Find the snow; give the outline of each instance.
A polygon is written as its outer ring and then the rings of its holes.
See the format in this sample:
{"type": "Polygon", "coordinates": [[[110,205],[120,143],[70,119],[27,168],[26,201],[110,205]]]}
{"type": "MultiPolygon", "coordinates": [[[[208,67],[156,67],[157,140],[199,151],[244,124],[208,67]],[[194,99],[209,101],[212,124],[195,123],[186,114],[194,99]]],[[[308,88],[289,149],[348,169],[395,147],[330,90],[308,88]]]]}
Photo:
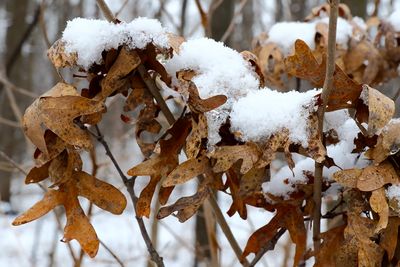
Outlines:
{"type": "MultiPolygon", "coordinates": [[[[267,43],[276,43],[282,50],[282,51],[286,56],[293,52],[293,46],[296,40],[299,39],[303,40],[309,46],[311,50],[315,50],[315,44],[316,24],[321,23],[329,24],[329,17],[322,17],[309,22],[282,22],[274,24],[269,31],[268,36],[267,43]]],[[[349,41],[352,35],[353,30],[353,26],[346,20],[339,17],[337,21],[337,31],[336,42],[346,48],[349,41]]],[[[354,22],[362,26],[361,20],[356,18],[354,22]]]]}
{"type": "Polygon", "coordinates": [[[165,30],[158,20],[139,17],[128,23],[123,22],[118,24],[111,23],[103,20],[76,18],[68,22],[61,39],[65,42],[65,48],[67,53],[78,53],[78,59],[77,64],[87,69],[94,63],[100,63],[102,59],[101,55],[103,50],[115,49],[124,44],[132,49],[137,48],[141,49],[151,42],[162,48],[168,47],[168,41],[165,30]]]}
{"type": "Polygon", "coordinates": [[[314,110],[314,98],[320,91],[315,89],[302,93],[295,91],[291,91],[284,93],[265,88],[261,90],[249,93],[247,96],[240,99],[234,104],[230,115],[231,127],[231,132],[239,132],[243,141],[262,141],[267,139],[273,134],[281,131],[284,129],[289,129],[289,139],[294,143],[300,144],[304,147],[308,147],[308,142],[309,134],[307,128],[307,123],[310,112],[314,110]]]}
{"type": "Polygon", "coordinates": [[[400,32],[400,9],[399,9],[395,11],[389,16],[388,21],[393,27],[396,32],[400,32]]]}
{"type": "Polygon", "coordinates": [[[282,50],[285,55],[291,54],[293,45],[297,39],[300,39],[307,43],[307,44],[313,51],[315,48],[315,41],[314,41],[316,29],[315,31],[315,23],[300,22],[281,22],[273,25],[270,30],[268,34],[268,42],[276,43],[282,50]]]}
{"type": "Polygon", "coordinates": [[[209,146],[216,144],[221,138],[218,133],[220,126],[226,121],[233,103],[242,97],[246,96],[247,92],[258,90],[259,86],[259,82],[253,73],[250,64],[236,51],[225,46],[221,43],[208,38],[200,38],[198,39],[188,40],[181,45],[179,54],[176,54],[164,64],[167,71],[173,78],[173,84],[178,86],[179,82],[176,78],[176,72],[183,70],[192,70],[197,73],[192,79],[198,89],[201,98],[207,98],[216,95],[224,95],[228,98],[226,103],[220,107],[216,109],[206,113],[209,129],[208,138],[209,146]]]}
{"type": "Polygon", "coordinates": [[[395,199],[400,203],[400,185],[398,184],[392,184],[394,185],[390,185],[386,190],[386,195],[390,200],[395,199]]]}
{"type": "MultiPolygon", "coordinates": [[[[327,155],[333,159],[336,165],[340,167],[333,166],[329,168],[324,167],[323,174],[326,179],[331,180],[332,174],[341,169],[359,168],[363,168],[369,165],[370,161],[365,158],[362,154],[351,153],[354,147],[354,139],[360,131],[354,120],[349,117],[347,111],[340,110],[334,112],[326,113],[326,129],[335,129],[338,135],[339,143],[327,146],[327,155]]],[[[298,156],[293,158],[296,164],[292,174],[292,172],[288,166],[284,166],[275,173],[272,173],[271,181],[264,183],[263,188],[264,192],[283,197],[288,199],[290,193],[296,191],[296,184],[302,184],[306,183],[308,179],[304,172],[307,171],[313,173],[315,168],[315,161],[310,158],[302,156],[298,156]]],[[[336,184],[335,187],[331,190],[336,191],[340,189],[336,184]]],[[[326,196],[332,197],[332,192],[328,192],[326,196]]]]}

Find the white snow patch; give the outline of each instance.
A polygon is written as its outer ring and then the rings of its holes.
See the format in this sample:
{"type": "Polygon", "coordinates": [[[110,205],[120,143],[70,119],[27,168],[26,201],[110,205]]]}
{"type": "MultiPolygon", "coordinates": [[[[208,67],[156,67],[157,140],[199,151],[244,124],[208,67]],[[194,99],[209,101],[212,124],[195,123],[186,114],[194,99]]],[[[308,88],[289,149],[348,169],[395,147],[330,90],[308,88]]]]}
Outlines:
{"type": "Polygon", "coordinates": [[[103,20],[76,18],[68,22],[61,39],[66,42],[66,53],[78,53],[78,65],[87,69],[94,63],[100,63],[102,59],[101,54],[103,50],[115,49],[124,44],[132,49],[137,48],[142,49],[148,44],[152,42],[157,46],[164,48],[168,47],[168,41],[165,30],[157,20],[140,17],[128,23],[123,22],[118,24],[111,23],[103,20]]]}
{"type": "Polygon", "coordinates": [[[238,100],[233,106],[230,117],[231,121],[231,132],[240,132],[244,141],[261,141],[267,139],[273,134],[285,129],[289,129],[289,137],[292,142],[300,144],[304,147],[308,147],[308,142],[309,134],[307,128],[307,123],[310,112],[314,110],[314,97],[321,91],[313,89],[303,93],[295,91],[291,91],[284,93],[266,88],[258,91],[251,92],[245,97],[238,100]]]}
{"type": "Polygon", "coordinates": [[[313,51],[315,48],[315,42],[314,40],[316,31],[314,23],[304,22],[281,22],[273,25],[270,30],[268,34],[268,42],[272,42],[277,44],[282,50],[285,55],[291,54],[294,43],[298,39],[300,39],[307,43],[307,44],[313,51]]]}
{"type": "Polygon", "coordinates": [[[400,184],[394,184],[390,186],[386,189],[386,196],[390,199],[394,199],[398,201],[400,204],[400,184]]]}
{"type": "Polygon", "coordinates": [[[395,11],[389,16],[388,21],[393,27],[396,32],[400,32],[400,9],[395,11]]]}
{"type": "MultiPolygon", "coordinates": [[[[293,47],[296,40],[299,39],[303,40],[310,48],[311,50],[315,50],[315,44],[316,24],[321,23],[329,24],[329,17],[324,17],[322,18],[318,18],[312,21],[308,22],[282,22],[274,24],[269,31],[267,43],[275,43],[281,48],[283,53],[287,55],[293,52],[293,47]]],[[[353,30],[353,26],[346,20],[342,18],[338,18],[337,23],[337,31],[336,42],[347,48],[347,45],[352,35],[353,30]]],[[[360,19],[355,19],[355,23],[361,27],[363,27],[360,19]]]]}
{"type": "MultiPolygon", "coordinates": [[[[330,180],[333,174],[341,169],[363,168],[369,165],[369,161],[361,154],[351,153],[354,148],[354,140],[359,132],[359,129],[353,119],[349,118],[347,112],[339,111],[327,113],[326,119],[327,121],[328,129],[334,129],[337,131],[340,142],[335,145],[331,145],[327,146],[327,155],[332,158],[339,168],[335,166],[328,168],[324,167],[323,174],[326,179],[330,180]],[[338,126],[338,125],[346,115],[347,113],[347,119],[342,125],[338,126]]],[[[291,171],[288,166],[285,166],[273,174],[270,181],[263,184],[263,188],[264,192],[283,197],[288,199],[290,193],[296,191],[296,184],[303,184],[307,182],[307,178],[304,174],[304,171],[314,172],[315,166],[315,161],[307,157],[301,157],[297,159],[294,156],[295,164],[295,168],[291,171]]],[[[330,196],[330,192],[325,196],[330,196]]],[[[336,186],[333,190],[337,190],[336,186]]]]}
{"type": "Polygon", "coordinates": [[[227,47],[222,43],[206,38],[201,38],[184,42],[181,46],[179,54],[176,54],[164,64],[167,71],[173,78],[173,84],[177,85],[179,82],[176,78],[176,72],[183,70],[192,70],[196,72],[196,76],[192,78],[198,89],[201,98],[206,98],[217,95],[224,95],[228,98],[226,103],[220,107],[216,109],[206,113],[209,128],[208,138],[209,146],[215,145],[221,138],[218,133],[220,127],[226,120],[234,102],[248,93],[259,89],[259,82],[253,73],[250,64],[236,51],[227,47]]]}

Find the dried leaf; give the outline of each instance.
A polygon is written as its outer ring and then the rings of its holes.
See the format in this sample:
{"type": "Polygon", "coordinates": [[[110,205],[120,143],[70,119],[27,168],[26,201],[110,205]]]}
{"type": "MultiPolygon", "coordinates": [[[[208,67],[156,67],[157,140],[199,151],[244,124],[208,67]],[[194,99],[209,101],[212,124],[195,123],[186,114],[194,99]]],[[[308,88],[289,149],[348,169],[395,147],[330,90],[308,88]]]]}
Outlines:
{"type": "Polygon", "coordinates": [[[342,225],[329,230],[325,232],[320,235],[323,241],[319,252],[316,256],[316,260],[315,267],[335,267],[336,258],[337,253],[342,245],[344,238],[344,232],[346,225],[342,225]]]}
{"type": "Polygon", "coordinates": [[[186,154],[189,159],[197,157],[202,147],[205,143],[205,141],[208,135],[208,127],[207,120],[204,114],[199,113],[198,116],[193,116],[192,119],[192,130],[186,141],[186,154]]]}
{"type": "Polygon", "coordinates": [[[382,248],[386,250],[388,255],[389,261],[391,261],[394,257],[398,239],[398,229],[400,225],[400,218],[396,217],[390,217],[388,223],[387,227],[383,230],[381,235],[380,244],[379,244],[382,248]]]}
{"type": "Polygon", "coordinates": [[[260,151],[257,145],[249,142],[244,145],[231,146],[227,146],[217,147],[214,152],[210,153],[209,157],[217,160],[213,167],[213,171],[217,173],[220,172],[224,172],[231,168],[234,163],[240,160],[242,160],[240,171],[242,174],[246,173],[256,164],[259,159],[261,155],[260,151]]]}
{"type": "Polygon", "coordinates": [[[381,230],[386,228],[388,223],[389,217],[389,207],[387,202],[386,199],[385,189],[383,187],[373,191],[369,200],[369,202],[371,207],[374,212],[378,213],[379,217],[379,219],[378,223],[376,227],[375,233],[379,233],[381,230]]]}
{"type": "Polygon", "coordinates": [[[173,186],[184,183],[196,176],[203,174],[211,170],[211,166],[209,160],[206,156],[201,156],[198,158],[192,158],[184,162],[174,169],[167,177],[163,182],[162,186],[168,187],[169,186],[173,186]]]}
{"type": "Polygon", "coordinates": [[[393,155],[397,153],[400,149],[400,140],[399,136],[400,130],[400,121],[392,120],[388,124],[382,131],[378,138],[376,146],[372,148],[366,152],[366,156],[374,160],[374,164],[378,164],[384,161],[389,155],[393,155]]]}
{"type": "Polygon", "coordinates": [[[50,60],[56,68],[68,67],[72,67],[76,65],[78,57],[77,53],[66,53],[65,49],[65,45],[64,41],[60,40],[57,40],[49,49],[47,52],[47,55],[50,60]]]}
{"type": "Polygon", "coordinates": [[[290,236],[292,240],[296,245],[296,251],[293,266],[298,266],[304,255],[306,247],[306,230],[304,225],[303,216],[301,210],[297,207],[290,205],[282,205],[277,207],[277,212],[273,219],[266,225],[259,229],[251,235],[247,243],[243,253],[241,257],[242,259],[251,253],[255,253],[255,254],[273,238],[280,228],[287,228],[289,232],[290,236]]]}
{"type": "MultiPolygon", "coordinates": [[[[317,87],[322,87],[325,79],[326,63],[326,58],[325,56],[320,64],[319,64],[313,55],[312,51],[304,41],[298,39],[295,43],[295,54],[286,58],[285,61],[286,72],[300,78],[305,79],[313,83],[317,87]]],[[[331,111],[346,108],[354,107],[355,104],[362,90],[362,86],[351,79],[336,65],[333,84],[333,89],[328,101],[327,111],[331,111]]]]}
{"type": "Polygon", "coordinates": [[[137,215],[149,217],[151,202],[156,186],[161,179],[167,177],[178,165],[178,156],[181,149],[185,142],[186,138],[190,131],[191,123],[187,118],[181,118],[168,131],[171,136],[169,140],[160,140],[161,153],[128,170],[128,175],[135,176],[151,176],[151,179],[148,185],[144,188],[139,197],[137,204],[137,215]]]}
{"type": "Polygon", "coordinates": [[[128,75],[141,64],[141,60],[139,56],[135,50],[129,50],[123,46],[116,60],[110,69],[105,78],[101,80],[101,93],[93,99],[97,100],[102,101],[112,94],[116,91],[121,89],[125,87],[129,84],[128,75]]]}
{"type": "Polygon", "coordinates": [[[200,185],[197,191],[193,196],[187,197],[183,197],[178,200],[173,204],[169,206],[163,207],[158,211],[157,218],[162,219],[168,216],[173,212],[177,211],[176,217],[178,218],[180,222],[184,222],[193,216],[200,207],[209,194],[207,187],[203,185],[200,185]]]}
{"type": "Polygon", "coordinates": [[[354,169],[342,170],[337,172],[333,174],[333,179],[345,186],[353,188],[357,188],[362,191],[372,191],[380,188],[386,184],[391,183],[399,183],[398,175],[390,162],[384,162],[377,166],[368,166],[363,169],[354,169]]]}
{"type": "Polygon", "coordinates": [[[29,172],[26,177],[25,182],[25,184],[36,183],[40,182],[49,177],[49,173],[48,169],[50,164],[50,162],[47,163],[39,167],[33,167],[29,172]]]}
{"type": "Polygon", "coordinates": [[[227,101],[227,97],[223,95],[219,95],[213,96],[207,99],[201,99],[199,95],[199,93],[196,86],[193,82],[189,82],[190,84],[188,89],[189,95],[188,103],[189,107],[193,112],[198,113],[204,113],[212,110],[217,108],[222,105],[227,101]]]}
{"type": "Polygon", "coordinates": [[[48,152],[45,140],[44,135],[46,128],[43,124],[43,119],[41,113],[40,105],[40,101],[41,97],[51,97],[74,96],[79,96],[79,94],[76,89],[76,88],[71,85],[65,83],[59,82],[52,88],[47,92],[43,94],[40,98],[36,99],[26,110],[22,120],[23,125],[25,134],[31,141],[40,151],[46,155],[48,155],[48,152]]]}
{"type": "Polygon", "coordinates": [[[104,103],[78,96],[63,96],[59,97],[43,97],[39,99],[39,103],[38,105],[41,122],[68,144],[88,149],[92,147],[91,139],[89,133],[81,128],[73,122],[77,117],[103,111],[105,107],[104,103]]]}
{"type": "Polygon", "coordinates": [[[369,85],[363,85],[363,90],[361,96],[364,102],[368,107],[368,114],[369,112],[368,121],[368,134],[371,136],[381,129],[390,121],[394,114],[395,106],[393,100],[384,95],[377,90],[368,86],[369,85]]]}

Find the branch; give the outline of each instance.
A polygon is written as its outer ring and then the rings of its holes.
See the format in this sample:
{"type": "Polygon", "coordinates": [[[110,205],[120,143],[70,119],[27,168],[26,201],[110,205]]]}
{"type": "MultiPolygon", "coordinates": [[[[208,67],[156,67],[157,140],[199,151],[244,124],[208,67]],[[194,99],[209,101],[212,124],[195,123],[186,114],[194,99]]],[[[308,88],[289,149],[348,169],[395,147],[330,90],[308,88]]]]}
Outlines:
{"type": "MultiPolygon", "coordinates": [[[[95,128],[98,134],[95,134],[89,131],[103,146],[106,152],[106,154],[111,160],[116,169],[125,185],[133,203],[134,209],[136,214],[136,204],[138,199],[134,192],[135,177],[128,179],[122,171],[119,165],[111,151],[108,144],[105,140],[98,126],[96,124],[95,128]]],[[[153,245],[149,235],[146,229],[143,219],[136,215],[135,217],[138,223],[142,236],[144,240],[152,261],[159,267],[164,267],[163,259],[159,255],[153,245]]]]}
{"type": "Polygon", "coordinates": [[[0,118],[0,124],[2,124],[16,128],[21,128],[21,126],[19,122],[17,122],[1,117],[0,118]]]}
{"type": "Polygon", "coordinates": [[[99,239],[100,243],[118,263],[121,267],[124,267],[124,265],[122,261],[121,260],[101,239],[99,239]]]}
{"type": "Polygon", "coordinates": [[[225,42],[229,37],[233,31],[235,27],[235,23],[236,17],[240,15],[242,13],[243,9],[248,1],[249,0],[242,0],[240,3],[240,5],[237,11],[232,18],[228,27],[223,35],[220,40],[221,42],[225,42]]]}
{"type": "Polygon", "coordinates": [[[96,0],[96,2],[98,6],[102,12],[107,21],[115,23],[117,21],[114,15],[104,0],[96,0]]]}
{"type": "MultiPolygon", "coordinates": [[[[333,89],[333,76],[335,69],[336,32],[338,12],[338,4],[339,0],[328,0],[330,7],[328,42],[327,61],[325,78],[321,97],[322,103],[318,108],[317,112],[318,116],[318,125],[319,135],[323,143],[323,126],[324,116],[329,97],[333,89]]],[[[313,219],[313,235],[314,249],[315,253],[318,253],[320,248],[320,231],[321,209],[322,176],[324,164],[316,162],[315,167],[313,195],[314,204],[313,219]]]]}
{"type": "Polygon", "coordinates": [[[262,257],[267,251],[272,250],[274,249],[276,244],[280,238],[285,232],[286,230],[285,228],[281,228],[274,236],[271,240],[269,240],[265,246],[258,252],[253,260],[250,264],[249,267],[251,267],[255,266],[262,257]]]}

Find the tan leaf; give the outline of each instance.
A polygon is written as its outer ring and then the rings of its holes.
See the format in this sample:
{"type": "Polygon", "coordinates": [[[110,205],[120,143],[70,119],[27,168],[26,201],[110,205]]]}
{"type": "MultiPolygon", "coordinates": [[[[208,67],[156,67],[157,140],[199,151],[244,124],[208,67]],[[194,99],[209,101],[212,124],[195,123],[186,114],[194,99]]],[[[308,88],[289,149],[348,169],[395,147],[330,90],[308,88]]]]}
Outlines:
{"type": "Polygon", "coordinates": [[[87,131],[83,130],[72,121],[80,116],[92,114],[98,112],[103,111],[105,107],[102,102],[97,101],[78,96],[62,96],[60,97],[42,97],[39,101],[39,110],[40,118],[43,124],[62,139],[69,144],[72,145],[88,149],[92,147],[91,137],[87,131]]]}
{"type": "Polygon", "coordinates": [[[239,160],[242,160],[240,171],[242,173],[247,173],[257,162],[260,158],[261,154],[257,145],[249,142],[244,145],[228,146],[217,147],[214,152],[210,153],[209,157],[217,160],[213,167],[213,171],[217,173],[220,172],[224,172],[231,168],[233,164],[239,160]]]}
{"type": "Polygon", "coordinates": [[[39,218],[43,216],[53,209],[57,206],[62,204],[64,200],[64,194],[58,191],[50,189],[44,196],[44,197],[28,210],[26,211],[15,219],[12,224],[16,226],[24,224],[30,222],[39,218]]]}
{"type": "Polygon", "coordinates": [[[333,179],[342,184],[348,187],[357,188],[362,191],[372,191],[380,188],[386,184],[391,183],[398,183],[398,175],[390,162],[384,162],[377,166],[368,166],[363,169],[351,169],[339,171],[333,174],[333,179]]]}
{"type": "Polygon", "coordinates": [[[202,146],[204,146],[204,140],[207,138],[208,134],[208,127],[207,120],[204,114],[199,113],[198,116],[193,116],[192,119],[192,130],[186,141],[186,154],[189,159],[197,157],[202,146]]]}
{"type": "Polygon", "coordinates": [[[384,95],[377,90],[368,86],[369,85],[363,85],[363,89],[362,94],[364,102],[368,107],[369,114],[368,119],[368,134],[373,135],[379,130],[383,128],[391,119],[394,115],[395,107],[393,100],[384,95]]]}
{"type": "Polygon", "coordinates": [[[127,204],[125,196],[116,188],[112,185],[102,181],[82,171],[77,171],[79,172],[74,172],[74,176],[77,180],[78,194],[86,198],[97,206],[102,209],[110,212],[114,214],[121,214],[124,210],[127,204]]]}
{"type": "Polygon", "coordinates": [[[64,237],[62,241],[67,242],[74,239],[78,241],[83,250],[92,258],[97,254],[99,246],[99,240],[95,231],[88,218],[84,213],[79,203],[78,198],[74,197],[70,196],[66,196],[66,199],[64,203],[67,219],[66,225],[64,229],[64,237]]]}
{"type": "Polygon", "coordinates": [[[386,250],[388,255],[389,261],[391,261],[394,257],[398,239],[398,229],[400,225],[400,218],[396,217],[390,217],[388,223],[387,227],[382,231],[381,237],[379,245],[384,249],[386,250]]]}
{"type": "Polygon", "coordinates": [[[209,194],[207,187],[203,185],[200,185],[196,193],[192,196],[187,197],[183,197],[179,199],[173,204],[169,206],[163,207],[160,209],[157,215],[157,218],[160,219],[164,218],[168,216],[173,212],[177,211],[176,217],[178,218],[180,222],[184,222],[193,216],[200,207],[209,194]]]}
{"type": "Polygon", "coordinates": [[[263,45],[255,52],[259,60],[259,65],[265,79],[266,85],[273,88],[282,89],[285,87],[283,80],[283,75],[285,71],[284,56],[281,50],[277,44],[273,43],[269,43],[264,45],[263,45]]]}
{"type": "Polygon", "coordinates": [[[186,161],[181,164],[172,171],[163,182],[162,185],[163,187],[173,186],[184,183],[196,176],[203,174],[211,170],[211,166],[209,160],[206,156],[201,156],[198,158],[193,158],[186,161]]]}
{"type": "Polygon", "coordinates": [[[329,230],[325,232],[320,234],[322,241],[321,248],[319,252],[316,256],[316,260],[315,267],[335,267],[337,253],[341,247],[344,240],[344,235],[343,233],[346,225],[342,225],[329,230]]]}
{"type": "Polygon", "coordinates": [[[386,199],[385,189],[383,187],[373,191],[369,200],[369,202],[371,207],[374,212],[378,213],[379,217],[379,219],[378,223],[376,227],[375,233],[379,233],[381,230],[386,228],[388,224],[389,216],[389,207],[387,202],[386,199]]]}
{"type": "Polygon", "coordinates": [[[67,53],[65,50],[65,45],[64,41],[60,40],[58,40],[47,50],[47,55],[50,60],[56,68],[68,67],[72,67],[76,65],[78,57],[77,58],[77,53],[67,53]]]}
{"type": "Polygon", "coordinates": [[[40,98],[36,99],[26,110],[22,120],[23,125],[25,134],[31,141],[34,145],[38,147],[46,156],[48,153],[45,140],[44,135],[46,128],[43,124],[43,120],[41,116],[41,112],[39,104],[41,97],[50,97],[73,96],[77,96],[79,95],[75,88],[71,85],[64,83],[58,83],[52,88],[47,92],[43,94],[40,98]]]}
{"type": "Polygon", "coordinates": [[[257,75],[259,80],[259,84],[260,88],[265,87],[265,80],[264,75],[260,67],[259,62],[259,61],[256,55],[249,51],[245,50],[240,53],[245,60],[250,63],[254,71],[257,75]]]}
{"type": "Polygon", "coordinates": [[[171,33],[167,33],[168,41],[169,45],[175,52],[179,54],[180,49],[180,45],[186,40],[184,38],[178,35],[171,33]]]}
{"type": "Polygon", "coordinates": [[[400,148],[400,140],[399,136],[400,130],[400,121],[392,120],[388,124],[382,131],[378,138],[376,146],[372,148],[366,152],[366,156],[374,160],[374,164],[378,164],[382,162],[390,155],[392,155],[398,152],[400,148]]]}

